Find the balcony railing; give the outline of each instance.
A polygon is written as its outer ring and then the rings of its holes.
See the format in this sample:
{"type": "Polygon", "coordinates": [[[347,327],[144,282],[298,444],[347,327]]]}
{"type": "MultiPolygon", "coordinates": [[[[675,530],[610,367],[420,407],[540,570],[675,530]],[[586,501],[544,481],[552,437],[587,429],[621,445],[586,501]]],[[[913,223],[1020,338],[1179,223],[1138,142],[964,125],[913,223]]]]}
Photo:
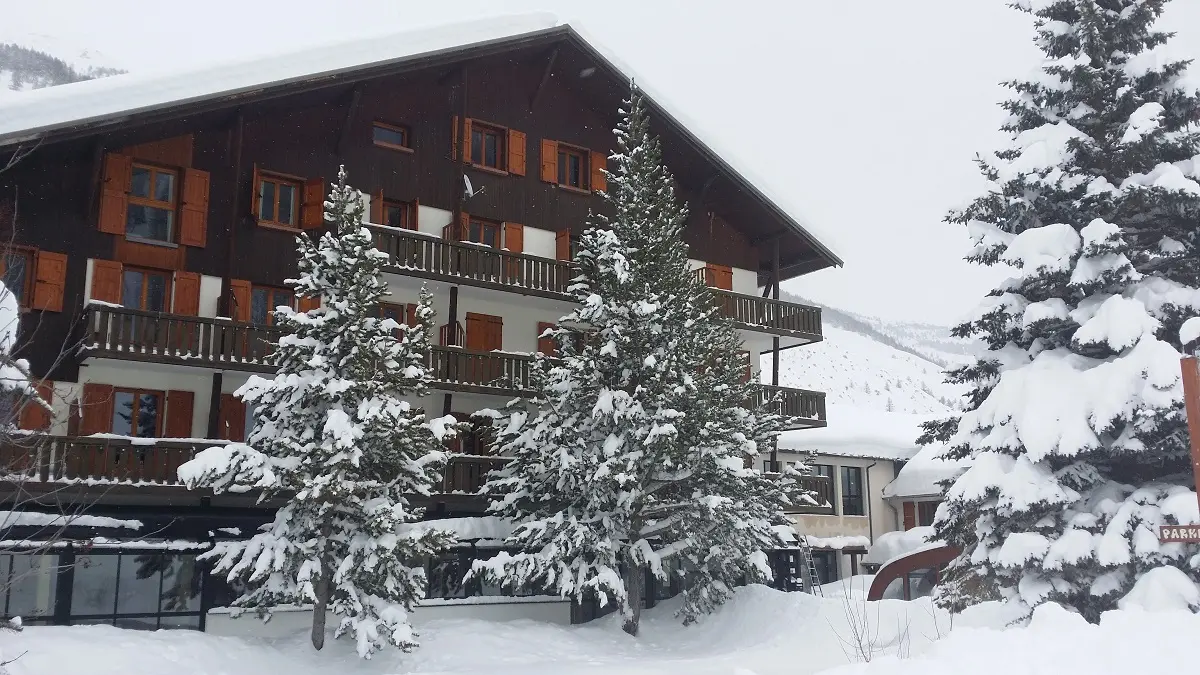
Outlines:
{"type": "Polygon", "coordinates": [[[495,351],[485,352],[452,347],[433,346],[430,353],[430,375],[435,382],[458,389],[483,393],[516,394],[527,394],[533,391],[532,375],[535,362],[533,355],[515,354],[495,351]]]}
{"type": "MultiPolygon", "coordinates": [[[[575,276],[575,266],[569,262],[510,252],[477,244],[450,241],[425,234],[378,226],[368,226],[374,235],[377,248],[388,255],[393,270],[405,274],[570,301],[575,299],[567,291],[571,279],[575,276]]],[[[733,320],[742,328],[817,341],[821,339],[821,310],[815,307],[712,288],[722,314],[733,320]]]]}
{"type": "Polygon", "coordinates": [[[825,392],[820,392],[761,384],[758,385],[755,404],[760,407],[770,401],[777,400],[773,410],[778,413],[789,417],[800,418],[806,421],[805,426],[826,426],[826,411],[825,392]]]}
{"type": "Polygon", "coordinates": [[[27,480],[51,483],[113,484],[118,483],[181,485],[177,475],[178,467],[193,457],[200,450],[226,441],[210,441],[196,442],[167,439],[149,439],[134,441],[127,438],[109,438],[101,436],[72,437],[28,435],[0,446],[0,469],[8,480],[27,480]]]}

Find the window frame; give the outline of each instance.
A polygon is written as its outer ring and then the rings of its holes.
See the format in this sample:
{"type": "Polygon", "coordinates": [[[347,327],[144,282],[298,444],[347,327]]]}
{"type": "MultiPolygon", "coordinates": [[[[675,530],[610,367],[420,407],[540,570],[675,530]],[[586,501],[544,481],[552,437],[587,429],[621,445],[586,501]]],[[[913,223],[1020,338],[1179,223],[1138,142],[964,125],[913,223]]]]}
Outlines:
{"type": "Polygon", "coordinates": [[[922,527],[932,526],[934,521],[937,509],[941,502],[939,501],[920,501],[916,503],[916,520],[917,526],[922,527]],[[928,515],[927,519],[924,517],[928,515]]]}
{"type": "Polygon", "coordinates": [[[865,480],[863,467],[846,465],[841,465],[839,469],[839,501],[841,505],[840,515],[847,516],[866,516],[866,498],[864,484],[865,480]],[[848,492],[847,487],[853,484],[857,488],[856,493],[848,492]],[[857,475],[857,482],[848,479],[852,475],[857,475]],[[856,500],[856,503],[852,501],[847,500],[856,500]],[[849,504],[852,508],[847,508],[849,504]]]}
{"type": "Polygon", "coordinates": [[[413,153],[411,130],[408,126],[386,122],[379,120],[372,121],[372,142],[374,146],[387,149],[409,153],[413,153]],[[382,129],[402,134],[403,138],[403,144],[397,144],[379,140],[375,135],[375,129],[382,129]]]}
{"type": "Polygon", "coordinates": [[[384,197],[380,207],[380,215],[381,225],[411,231],[416,231],[416,203],[412,201],[407,201],[391,199],[384,197]],[[403,224],[398,226],[389,225],[387,216],[389,208],[397,208],[401,210],[403,224]]]}
{"type": "Polygon", "coordinates": [[[121,305],[125,306],[124,292],[125,288],[124,280],[126,274],[137,273],[143,275],[141,295],[139,305],[132,308],[140,311],[168,313],[172,311],[174,273],[169,271],[135,266],[121,266],[121,305]],[[150,275],[163,277],[164,281],[164,309],[160,310],[147,309],[146,304],[147,291],[150,285],[145,280],[150,275]]]}
{"type": "Polygon", "coordinates": [[[290,302],[285,304],[294,310],[296,309],[297,297],[294,290],[283,287],[261,284],[253,284],[252,282],[250,292],[249,322],[251,325],[268,326],[273,326],[275,313],[274,308],[280,305],[281,303],[271,301],[275,294],[281,292],[287,294],[290,298],[290,302]],[[266,321],[263,323],[256,322],[254,316],[254,300],[255,294],[259,291],[264,291],[268,292],[268,300],[266,321]]]}
{"type": "MultiPolygon", "coordinates": [[[[76,565],[87,565],[92,557],[116,557],[113,576],[113,594],[112,611],[104,613],[75,613],[75,602],[71,602],[73,610],[66,616],[68,625],[100,623],[111,625],[122,619],[152,619],[156,627],[147,630],[164,629],[164,619],[180,618],[195,619],[195,627],[166,626],[170,629],[202,630],[203,622],[205,586],[210,576],[203,573],[203,561],[194,560],[202,552],[189,550],[174,551],[123,549],[119,550],[92,550],[59,556],[59,566],[72,568],[72,583],[65,593],[74,601],[78,586],[74,581],[76,565]],[[168,556],[177,558],[192,557],[194,567],[192,583],[196,584],[196,593],[192,597],[196,602],[196,609],[187,611],[163,610],[165,583],[164,570],[160,567],[155,574],[158,579],[157,610],[152,612],[119,612],[121,597],[122,567],[127,559],[136,563],[136,559],[143,556],[154,556],[160,560],[168,556]]],[[[57,612],[59,602],[56,597],[54,604],[57,612]]]]}
{"type": "Polygon", "coordinates": [[[299,177],[286,174],[259,169],[254,187],[254,201],[258,204],[258,209],[254,216],[258,225],[264,227],[284,230],[292,232],[301,231],[301,212],[303,205],[305,180],[299,177]],[[287,184],[293,188],[295,197],[293,207],[293,213],[294,223],[289,224],[277,220],[280,192],[278,188],[279,184],[287,184]],[[270,182],[276,185],[272,219],[262,219],[263,202],[262,187],[264,182],[270,182]]]}
{"type": "Polygon", "coordinates": [[[475,118],[471,118],[470,138],[468,140],[468,148],[471,165],[482,170],[508,174],[507,140],[509,128],[475,118]],[[481,139],[479,156],[476,155],[473,142],[476,132],[494,134],[496,138],[496,158],[497,162],[495,166],[486,164],[482,161],[486,144],[486,134],[481,139]]]}
{"type": "Polygon", "coordinates": [[[556,141],[557,155],[556,159],[557,167],[556,186],[589,194],[590,174],[589,162],[591,151],[572,144],[556,141]],[[562,160],[576,155],[580,162],[580,185],[573,185],[568,182],[562,182],[562,177],[569,176],[562,160]]]}
{"type": "Polygon", "coordinates": [[[124,237],[129,241],[164,246],[177,246],[179,236],[179,210],[181,202],[182,169],[157,164],[134,158],[130,164],[129,182],[130,190],[126,197],[126,220],[124,237]],[[128,207],[133,205],[164,210],[170,214],[168,240],[163,240],[133,235],[128,233],[128,207]],[[140,197],[133,194],[132,186],[133,174],[139,168],[151,171],[150,188],[151,194],[153,194],[157,173],[170,174],[173,178],[171,202],[161,202],[152,198],[140,197]]]}
{"type": "Polygon", "coordinates": [[[468,219],[465,242],[486,246],[499,250],[503,247],[503,233],[504,227],[502,222],[487,219],[471,215],[468,219]],[[496,231],[495,245],[493,246],[482,241],[477,241],[472,239],[472,227],[477,224],[479,225],[479,231],[482,240],[485,228],[490,227],[494,227],[496,231]]]}
{"type": "MultiPolygon", "coordinates": [[[[16,245],[11,245],[0,256],[0,282],[7,273],[8,256],[19,255],[25,259],[25,269],[21,292],[17,294],[18,306],[22,309],[27,309],[31,306],[33,289],[33,284],[37,254],[37,249],[31,247],[16,245]]],[[[13,289],[8,289],[11,293],[13,289]]]]}
{"type": "MultiPolygon", "coordinates": [[[[116,395],[120,393],[127,393],[133,396],[134,405],[131,409],[130,432],[129,437],[142,438],[162,438],[162,433],[165,420],[165,409],[166,395],[165,391],[149,389],[122,387],[113,387],[113,416],[117,416],[116,403],[116,395]],[[158,410],[155,416],[155,435],[150,437],[143,437],[135,434],[137,427],[134,421],[137,419],[141,404],[141,394],[151,394],[158,397],[158,410]]],[[[110,429],[112,428],[110,419],[110,429]]]]}

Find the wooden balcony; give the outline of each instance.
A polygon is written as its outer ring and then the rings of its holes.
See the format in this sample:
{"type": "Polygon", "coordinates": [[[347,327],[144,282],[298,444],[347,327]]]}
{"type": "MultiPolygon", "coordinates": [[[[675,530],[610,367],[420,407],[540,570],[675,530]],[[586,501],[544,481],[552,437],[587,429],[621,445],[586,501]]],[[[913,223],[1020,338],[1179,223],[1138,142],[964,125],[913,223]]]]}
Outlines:
{"type": "Polygon", "coordinates": [[[131,439],[99,436],[79,437],[28,435],[13,443],[0,445],[0,465],[7,480],[47,483],[78,483],[98,485],[129,484],[182,486],[177,474],[178,467],[193,457],[200,450],[226,441],[188,441],[169,439],[131,439]]]}
{"type": "Polygon", "coordinates": [[[821,392],[761,384],[757,388],[755,405],[760,406],[775,400],[774,410],[780,414],[803,420],[796,428],[823,427],[827,424],[825,393],[821,392]]]}
{"type": "MultiPolygon", "coordinates": [[[[450,241],[426,234],[378,226],[368,226],[374,235],[376,247],[390,257],[390,271],[399,274],[568,301],[574,300],[567,289],[576,272],[573,263],[511,252],[475,244],[450,241]]],[[[723,315],[733,320],[739,328],[801,339],[808,343],[822,340],[820,308],[712,288],[713,292],[723,315]]]]}

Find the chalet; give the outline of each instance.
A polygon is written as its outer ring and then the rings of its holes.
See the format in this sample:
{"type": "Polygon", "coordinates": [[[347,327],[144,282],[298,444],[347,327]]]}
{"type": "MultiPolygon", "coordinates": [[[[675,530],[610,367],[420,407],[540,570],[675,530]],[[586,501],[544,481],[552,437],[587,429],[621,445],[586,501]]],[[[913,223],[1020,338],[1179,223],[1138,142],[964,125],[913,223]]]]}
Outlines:
{"type": "MultiPolygon", "coordinates": [[[[10,511],[4,538],[21,544],[0,557],[0,582],[13,584],[0,613],[43,623],[107,623],[138,628],[205,628],[208,609],[226,603],[230,591],[195,558],[216,539],[244,536],[270,517],[273,504],[257,504],[254,494],[219,495],[183,489],[175,470],[201,448],[243,439],[254,414],[232,394],[254,373],[268,373],[274,307],[297,303],[286,281],[296,274],[296,237],[322,231],[322,198],[341,164],[364,195],[368,226],[390,261],[386,275],[392,296],[380,313],[407,321],[422,284],[434,294],[438,333],[430,359],[437,390],[419,403],[428,411],[471,419],[472,413],[529,392],[531,353],[554,350],[538,334],[569,309],[573,252],[589,211],[602,208],[603,173],[628,76],[569,26],[536,16],[499,19],[311,49],[295,54],[168,75],[132,74],[20,94],[0,105],[0,167],[13,154],[24,155],[0,177],[0,225],[9,241],[0,272],[21,303],[21,356],[27,359],[54,414],[25,407],[19,418],[29,436],[0,449],[7,474],[3,498],[10,511]],[[62,510],[87,516],[67,524],[54,516],[62,510]]],[[[747,372],[804,429],[826,425],[823,393],[778,386],[778,372],[759,373],[757,354],[802,347],[822,339],[820,308],[778,300],[781,281],[842,263],[804,227],[680,122],[659,100],[648,102],[652,120],[691,216],[685,239],[695,267],[743,338],[747,372]]],[[[488,470],[506,459],[493,454],[485,428],[456,442],[440,493],[427,503],[427,517],[458,520],[464,546],[431,566],[431,599],[490,593],[487,588],[464,588],[455,570],[495,545],[495,531],[479,532],[483,504],[473,495],[488,470]]],[[[826,494],[828,478],[809,479],[826,494]]],[[[658,587],[648,602],[674,591],[658,587]]]]}

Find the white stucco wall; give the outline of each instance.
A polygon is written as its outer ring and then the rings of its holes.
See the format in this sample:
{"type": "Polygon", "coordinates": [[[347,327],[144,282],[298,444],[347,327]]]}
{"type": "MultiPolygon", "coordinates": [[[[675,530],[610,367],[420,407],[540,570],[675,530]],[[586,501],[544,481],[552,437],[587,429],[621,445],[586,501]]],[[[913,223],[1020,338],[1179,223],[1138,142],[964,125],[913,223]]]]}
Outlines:
{"type": "Polygon", "coordinates": [[[106,384],[113,386],[163,391],[178,390],[193,392],[193,406],[192,437],[203,437],[207,435],[207,424],[210,405],[211,374],[206,370],[187,368],[174,368],[167,366],[142,365],[135,362],[123,362],[96,358],[80,369],[80,385],[91,382],[106,384]]]}
{"type": "MultiPolygon", "coordinates": [[[[516,598],[478,597],[456,600],[426,600],[413,610],[412,623],[416,626],[435,620],[471,618],[493,621],[531,620],[551,624],[570,625],[570,602],[556,598],[516,598]]],[[[311,608],[283,609],[275,611],[269,621],[263,622],[250,611],[234,619],[224,607],[209,611],[206,620],[206,632],[216,635],[263,638],[279,638],[307,632],[311,629],[311,608]]],[[[337,626],[337,618],[332,614],[328,614],[326,624],[331,638],[337,626]]]]}
{"type": "Polygon", "coordinates": [[[219,305],[219,301],[222,291],[222,280],[220,277],[208,276],[202,276],[200,290],[199,315],[203,317],[216,317],[219,305]]]}
{"type": "Polygon", "coordinates": [[[533,227],[524,226],[524,252],[528,254],[552,259],[557,257],[556,242],[556,232],[533,227]]]}
{"type": "Polygon", "coordinates": [[[439,209],[418,204],[418,214],[417,218],[418,226],[418,231],[436,235],[440,238],[444,227],[452,222],[453,217],[453,213],[447,210],[439,209]]]}
{"type": "Polygon", "coordinates": [[[760,295],[758,288],[757,273],[751,270],[734,267],[732,270],[732,290],[737,293],[749,295],[760,295]]]}

